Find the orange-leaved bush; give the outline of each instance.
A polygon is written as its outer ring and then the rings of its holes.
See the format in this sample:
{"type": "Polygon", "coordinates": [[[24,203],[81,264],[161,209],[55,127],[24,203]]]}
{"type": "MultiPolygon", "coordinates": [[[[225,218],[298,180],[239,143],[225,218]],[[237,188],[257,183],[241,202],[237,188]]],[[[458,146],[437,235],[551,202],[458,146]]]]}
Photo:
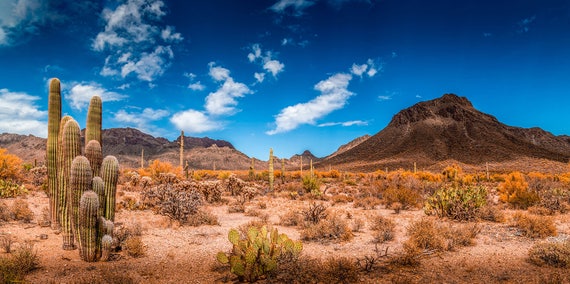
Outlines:
{"type": "Polygon", "coordinates": [[[0,179],[5,180],[17,180],[22,177],[20,176],[22,167],[22,160],[18,157],[12,154],[7,153],[7,149],[0,148],[0,179]]]}
{"type": "Polygon", "coordinates": [[[526,209],[531,206],[535,204],[539,201],[539,197],[537,193],[529,190],[529,185],[525,178],[523,174],[519,172],[511,172],[505,179],[505,181],[499,185],[498,189],[499,193],[499,199],[504,202],[510,203],[517,208],[526,209]]]}

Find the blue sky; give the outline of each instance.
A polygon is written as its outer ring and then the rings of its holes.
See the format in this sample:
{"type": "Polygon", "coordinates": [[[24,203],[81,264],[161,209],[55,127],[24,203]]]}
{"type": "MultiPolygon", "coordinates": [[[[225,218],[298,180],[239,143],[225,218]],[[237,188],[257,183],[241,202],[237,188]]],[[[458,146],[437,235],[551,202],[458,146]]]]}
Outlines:
{"type": "Polygon", "coordinates": [[[450,93],[468,97],[478,109],[493,115],[506,124],[523,127],[540,127],[556,135],[570,134],[568,107],[570,103],[570,0],[535,1],[467,0],[258,0],[236,1],[226,0],[190,1],[160,0],[85,1],[63,0],[1,0],[0,5],[0,132],[47,136],[47,85],[50,78],[61,78],[64,98],[63,112],[73,116],[84,127],[87,103],[92,95],[100,95],[104,101],[103,128],[132,127],[173,141],[183,129],[187,135],[227,140],[247,155],[266,160],[270,146],[277,156],[289,157],[306,149],[324,157],[358,136],[378,133],[397,112],[418,102],[450,93]]]}

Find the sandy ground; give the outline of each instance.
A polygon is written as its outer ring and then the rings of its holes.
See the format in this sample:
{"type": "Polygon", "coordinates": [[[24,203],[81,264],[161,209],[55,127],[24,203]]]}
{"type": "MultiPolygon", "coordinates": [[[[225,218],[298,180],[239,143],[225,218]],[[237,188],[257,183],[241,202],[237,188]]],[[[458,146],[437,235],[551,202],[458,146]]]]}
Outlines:
{"type": "MultiPolygon", "coordinates": [[[[48,198],[42,192],[31,192],[26,199],[35,214],[34,222],[28,224],[13,222],[0,224],[0,233],[16,236],[17,244],[32,239],[40,259],[41,267],[25,277],[30,283],[100,283],[102,279],[109,279],[109,283],[124,283],[131,279],[136,283],[200,283],[233,282],[237,280],[225,269],[220,269],[214,257],[218,251],[227,251],[231,247],[226,237],[228,231],[257,218],[240,213],[227,213],[227,205],[205,207],[219,218],[220,226],[202,226],[198,227],[180,226],[163,216],[156,215],[151,211],[136,211],[120,210],[116,216],[116,222],[125,226],[140,225],[143,230],[142,239],[146,247],[146,255],[135,259],[122,252],[117,255],[115,260],[108,262],[87,263],[80,260],[78,251],[65,251],[61,249],[61,236],[48,227],[42,227],[37,224],[43,210],[48,204],[48,198]],[[47,235],[47,239],[40,239],[41,234],[47,235]]],[[[360,283],[570,283],[570,269],[539,267],[527,262],[528,250],[536,240],[523,237],[506,223],[479,222],[481,229],[474,246],[458,248],[454,251],[426,255],[418,266],[406,266],[384,265],[369,273],[361,273],[360,283]]],[[[348,256],[354,259],[374,254],[375,245],[368,224],[349,242],[304,242],[303,254],[314,257],[348,256]]],[[[349,203],[332,207],[339,212],[351,212],[352,220],[360,219],[367,222],[369,216],[380,214],[393,219],[396,224],[395,239],[379,247],[388,249],[389,254],[394,254],[401,250],[401,244],[406,238],[406,226],[425,215],[421,210],[404,211],[394,215],[392,210],[382,209],[368,210],[356,209],[349,203]]],[[[256,208],[259,200],[267,204],[267,209],[257,209],[269,215],[269,223],[279,224],[279,217],[292,208],[302,208],[310,202],[280,198],[257,197],[247,208],[256,208]]],[[[569,215],[559,215],[555,217],[560,239],[570,236],[569,215]]],[[[294,240],[301,236],[297,228],[276,225],[279,230],[294,240]]]]}

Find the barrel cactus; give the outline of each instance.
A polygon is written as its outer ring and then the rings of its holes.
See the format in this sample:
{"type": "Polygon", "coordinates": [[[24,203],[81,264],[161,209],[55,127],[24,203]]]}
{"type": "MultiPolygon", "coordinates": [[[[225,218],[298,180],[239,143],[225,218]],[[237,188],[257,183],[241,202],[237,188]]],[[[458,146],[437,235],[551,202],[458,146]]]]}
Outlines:
{"type": "Polygon", "coordinates": [[[104,235],[101,240],[102,250],[102,255],[100,260],[103,261],[108,261],[110,258],[111,253],[113,244],[113,238],[109,235],[104,235]]]}

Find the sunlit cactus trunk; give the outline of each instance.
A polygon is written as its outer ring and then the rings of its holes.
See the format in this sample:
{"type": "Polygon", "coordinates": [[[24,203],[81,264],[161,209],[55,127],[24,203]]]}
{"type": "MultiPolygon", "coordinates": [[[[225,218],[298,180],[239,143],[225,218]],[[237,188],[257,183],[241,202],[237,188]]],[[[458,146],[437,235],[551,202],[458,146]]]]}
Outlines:
{"type": "Polygon", "coordinates": [[[71,190],[68,196],[68,203],[70,206],[70,211],[69,211],[73,232],[78,242],[80,242],[79,238],[80,216],[80,203],[83,193],[92,189],[92,172],[89,161],[85,156],[76,156],[73,161],[71,167],[70,186],[71,190]]]}
{"type": "Polygon", "coordinates": [[[79,212],[78,221],[79,219],[78,234],[78,238],[80,258],[85,261],[90,262],[94,262],[98,260],[97,251],[97,239],[98,225],[97,227],[99,204],[98,194],[90,190],[83,193],[80,200],[79,212]]]}
{"type": "Polygon", "coordinates": [[[89,141],[94,140],[98,141],[101,147],[102,145],[102,102],[101,97],[97,96],[93,96],[90,101],[86,123],[85,138],[85,145],[87,145],[89,141]]]}
{"type": "Polygon", "coordinates": [[[61,212],[61,221],[63,241],[63,250],[70,250],[75,248],[74,243],[74,238],[70,213],[71,207],[71,201],[70,197],[73,190],[70,179],[72,162],[74,158],[80,154],[80,128],[76,121],[71,118],[68,118],[64,126],[62,134],[62,149],[60,157],[62,158],[62,176],[61,180],[65,186],[61,196],[64,201],[60,204],[61,212]]]}
{"type": "Polygon", "coordinates": [[[106,156],[103,160],[101,171],[101,177],[104,183],[105,197],[104,204],[104,217],[108,220],[114,221],[115,211],[115,207],[116,191],[118,179],[119,167],[118,160],[113,156],[106,156]]]}
{"type": "Polygon", "coordinates": [[[59,220],[58,204],[59,200],[57,195],[58,187],[58,164],[57,160],[58,136],[60,131],[61,109],[61,104],[60,83],[59,79],[55,78],[50,80],[48,103],[48,134],[46,152],[47,165],[48,183],[48,190],[49,204],[50,220],[52,229],[58,229],[60,225],[59,220]]]}
{"type": "Polygon", "coordinates": [[[274,149],[270,148],[269,159],[269,190],[272,191],[274,190],[274,174],[273,155],[273,150],[274,149]]]}

